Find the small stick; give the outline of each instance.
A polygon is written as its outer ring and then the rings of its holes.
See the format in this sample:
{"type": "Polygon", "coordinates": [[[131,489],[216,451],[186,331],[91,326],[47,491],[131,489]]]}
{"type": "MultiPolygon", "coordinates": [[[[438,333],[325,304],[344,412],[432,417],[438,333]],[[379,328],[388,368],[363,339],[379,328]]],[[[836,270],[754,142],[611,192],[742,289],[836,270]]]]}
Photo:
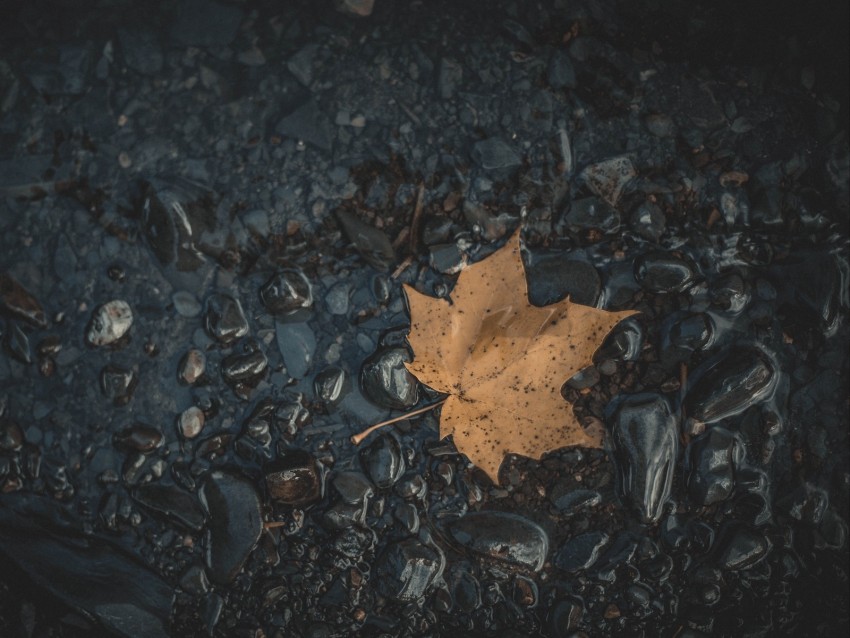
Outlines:
{"type": "Polygon", "coordinates": [[[282,521],[271,521],[263,523],[263,529],[270,529],[275,528],[282,527],[286,525],[286,523],[282,521]]]}
{"type": "Polygon", "coordinates": [[[373,432],[380,428],[409,418],[429,411],[443,404],[449,397],[446,397],[437,402],[390,419],[375,424],[363,431],[350,437],[351,442],[355,445],[358,445],[373,432]]]}
{"type": "Polygon", "coordinates": [[[410,226],[409,241],[409,249],[411,254],[416,254],[416,250],[418,241],[418,229],[424,206],[424,197],[425,189],[424,182],[420,181],[418,189],[417,198],[410,226]]]}
{"type": "Polygon", "coordinates": [[[413,258],[410,254],[404,261],[402,261],[392,274],[390,279],[396,280],[413,262],[413,258]]]}

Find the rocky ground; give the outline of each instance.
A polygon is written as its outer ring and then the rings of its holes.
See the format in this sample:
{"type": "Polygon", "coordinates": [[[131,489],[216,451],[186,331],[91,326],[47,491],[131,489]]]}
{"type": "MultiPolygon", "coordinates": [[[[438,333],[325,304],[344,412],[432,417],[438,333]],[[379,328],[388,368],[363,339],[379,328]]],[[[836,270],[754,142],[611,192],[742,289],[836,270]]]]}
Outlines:
{"type": "Polygon", "coordinates": [[[0,8],[0,636],[156,636],[766,636],[845,635],[848,628],[848,340],[848,111],[846,5],[588,1],[227,1],[36,0],[0,8]],[[604,309],[641,311],[617,328],[588,367],[562,389],[584,424],[608,428],[608,450],[563,449],[536,461],[509,456],[496,486],[439,436],[435,413],[400,422],[354,447],[351,434],[437,398],[404,370],[408,319],[401,284],[446,297],[461,266],[487,257],[523,225],[530,298],[540,306],[565,297],[604,309]]]}

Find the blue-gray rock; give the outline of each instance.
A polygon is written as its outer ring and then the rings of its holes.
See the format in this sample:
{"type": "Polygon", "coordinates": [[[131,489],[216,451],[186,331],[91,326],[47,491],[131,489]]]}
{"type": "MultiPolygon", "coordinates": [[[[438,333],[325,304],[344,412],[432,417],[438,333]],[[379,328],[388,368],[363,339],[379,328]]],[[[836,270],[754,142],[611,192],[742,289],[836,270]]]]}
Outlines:
{"type": "Polygon", "coordinates": [[[313,100],[309,100],[280,119],[274,128],[277,132],[288,137],[299,140],[325,151],[330,151],[332,147],[332,125],[318,106],[313,100]]]}
{"type": "Polygon", "coordinates": [[[307,323],[288,323],[276,322],[276,337],[278,347],[282,355],[288,375],[295,379],[300,379],[306,376],[312,368],[315,351],[317,344],[315,334],[307,323]]]}
{"type": "Polygon", "coordinates": [[[248,479],[232,470],[215,470],[207,477],[200,492],[201,501],[208,513],[209,522],[205,537],[205,559],[210,578],[216,584],[225,585],[233,580],[239,572],[258,541],[263,527],[258,494],[252,483],[248,479]]]}
{"type": "Polygon", "coordinates": [[[607,234],[615,233],[619,230],[621,221],[619,212],[610,204],[597,197],[587,197],[571,202],[569,210],[564,216],[564,223],[570,231],[577,232],[595,229],[607,234]]]}
{"type": "Polygon", "coordinates": [[[589,190],[601,198],[611,206],[616,206],[627,186],[638,174],[629,158],[625,156],[617,156],[586,167],[582,172],[579,177],[589,190]]]}
{"type": "Polygon", "coordinates": [[[749,527],[733,523],[725,530],[716,555],[716,564],[722,569],[737,571],[751,568],[766,558],[772,548],[772,542],[758,531],[749,527]]]}
{"type": "Polygon", "coordinates": [[[650,202],[645,202],[638,206],[632,214],[630,222],[633,230],[643,238],[654,242],[658,242],[664,232],[666,225],[666,218],[663,212],[657,205],[650,202]]]}
{"type": "Polygon", "coordinates": [[[547,72],[547,78],[550,86],[554,89],[558,90],[567,88],[571,89],[577,87],[577,82],[576,73],[572,62],[568,54],[563,49],[557,49],[551,55],[548,63],[547,72]]]}
{"type": "Polygon", "coordinates": [[[634,263],[634,273],[636,281],[646,290],[657,293],[675,293],[684,291],[694,280],[697,274],[695,265],[688,260],[662,251],[652,251],[637,258],[634,263]]]}
{"type": "Polygon", "coordinates": [[[349,241],[353,244],[364,259],[371,265],[379,270],[386,270],[395,259],[395,251],[387,235],[381,230],[367,224],[348,212],[338,209],[334,214],[349,241]]]}
{"type": "Polygon", "coordinates": [[[727,351],[724,355],[711,359],[693,373],[694,382],[687,395],[685,404],[689,415],[706,423],[711,423],[740,413],[749,407],[769,397],[778,382],[778,374],[773,361],[763,349],[751,346],[741,346],[727,351]]]}
{"type": "Polygon", "coordinates": [[[390,544],[377,560],[375,569],[378,577],[374,582],[379,592],[386,597],[403,602],[413,601],[423,596],[436,578],[442,571],[445,564],[445,557],[433,546],[425,545],[414,539],[409,539],[390,544]]]}
{"type": "Polygon", "coordinates": [[[204,320],[204,327],[209,336],[222,344],[227,345],[248,334],[249,327],[240,302],[228,294],[220,293],[214,293],[207,299],[204,320]]]}
{"type": "Polygon", "coordinates": [[[66,519],[58,505],[32,495],[5,494],[0,504],[0,553],[22,570],[33,583],[66,605],[81,612],[84,616],[95,618],[110,634],[135,638],[158,638],[167,635],[174,596],[174,588],[145,567],[139,560],[108,540],[94,535],[85,536],[56,522],[66,519]]]}
{"type": "Polygon", "coordinates": [[[284,269],[271,276],[261,288],[259,293],[262,303],[271,313],[280,316],[286,316],[311,307],[313,303],[312,286],[301,271],[296,269],[284,269]]]}
{"type": "Polygon", "coordinates": [[[547,558],[549,545],[547,534],[539,525],[523,517],[512,513],[494,511],[470,512],[450,525],[450,531],[453,539],[472,550],[488,557],[530,568],[536,571],[541,569],[547,558]]]}
{"type": "Polygon", "coordinates": [[[621,497],[638,515],[643,523],[652,523],[658,521],[670,494],[678,453],[678,418],[672,411],[669,403],[662,395],[646,393],[626,396],[615,400],[608,408],[607,420],[611,428],[614,456],[618,479],[618,490],[621,497]]]}
{"type": "Polygon", "coordinates": [[[472,153],[473,160],[480,166],[485,169],[499,169],[515,167],[522,164],[522,158],[513,148],[503,140],[499,138],[492,137],[475,143],[472,153]]]}
{"type": "Polygon", "coordinates": [[[360,452],[360,461],[372,481],[378,488],[385,489],[391,487],[401,478],[406,466],[398,440],[393,435],[383,434],[379,436],[360,452]]]}
{"type": "Polygon", "coordinates": [[[200,531],[204,524],[205,518],[203,509],[195,496],[175,486],[156,484],[148,484],[136,488],[132,493],[133,498],[146,509],[156,516],[177,524],[184,528],[195,531],[200,531]]]}
{"type": "Polygon", "coordinates": [[[546,306],[557,302],[569,296],[571,301],[582,305],[595,306],[601,293],[601,279],[595,267],[588,262],[575,259],[568,259],[558,256],[544,258],[527,268],[528,282],[528,298],[531,303],[538,306],[546,306]]]}
{"type": "Polygon", "coordinates": [[[700,505],[708,505],[727,499],[732,493],[735,487],[735,470],[743,462],[744,452],[743,443],[734,435],[726,429],[716,426],[694,440],[689,447],[690,470],[687,476],[687,485],[691,498],[700,505]]]}
{"type": "Polygon", "coordinates": [[[419,399],[419,385],[417,380],[407,369],[403,363],[411,361],[409,352],[404,347],[383,347],[376,352],[363,363],[360,375],[360,385],[366,397],[375,404],[383,407],[397,409],[406,409],[416,404],[419,399]]]}
{"type": "Polygon", "coordinates": [[[603,547],[608,543],[609,538],[606,533],[599,531],[591,531],[571,538],[557,553],[553,562],[559,568],[567,572],[572,573],[590,568],[597,560],[603,547]]]}

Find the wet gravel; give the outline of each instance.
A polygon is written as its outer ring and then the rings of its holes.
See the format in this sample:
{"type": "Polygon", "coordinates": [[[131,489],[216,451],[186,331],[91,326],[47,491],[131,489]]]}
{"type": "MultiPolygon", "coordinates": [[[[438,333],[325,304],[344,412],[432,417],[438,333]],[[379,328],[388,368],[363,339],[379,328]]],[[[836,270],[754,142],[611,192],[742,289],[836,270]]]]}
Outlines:
{"type": "Polygon", "coordinates": [[[847,133],[846,7],[831,1],[821,6],[612,1],[460,2],[182,0],[172,3],[33,1],[0,10],[0,636],[299,636],[844,636],[848,628],[848,504],[850,497],[848,402],[850,157],[847,133]],[[400,422],[354,446],[348,438],[369,425],[439,398],[403,368],[411,356],[402,283],[445,298],[462,266],[485,258],[522,224],[530,298],[541,306],[567,297],[605,309],[640,311],[615,329],[586,368],[561,390],[584,425],[608,431],[606,450],[564,449],[536,461],[509,456],[495,485],[439,436],[434,412],[400,422]]]}

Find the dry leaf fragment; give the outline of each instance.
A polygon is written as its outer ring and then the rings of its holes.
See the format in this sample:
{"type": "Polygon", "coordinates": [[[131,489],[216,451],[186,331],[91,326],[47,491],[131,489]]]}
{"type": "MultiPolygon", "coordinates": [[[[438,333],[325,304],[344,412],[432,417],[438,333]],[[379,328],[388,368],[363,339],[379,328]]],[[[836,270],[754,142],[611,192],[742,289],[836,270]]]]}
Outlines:
{"type": "Polygon", "coordinates": [[[498,470],[505,455],[512,452],[538,460],[543,453],[568,446],[602,447],[602,432],[584,431],[561,394],[561,384],[592,363],[593,354],[613,327],[634,311],[609,312],[572,303],[567,299],[545,307],[532,306],[528,300],[526,279],[520,252],[520,231],[516,232],[506,245],[489,258],[463,269],[451,294],[452,302],[422,294],[405,285],[411,316],[410,342],[415,359],[405,365],[422,383],[449,395],[441,409],[440,438],[452,435],[457,448],[498,483],[498,470]]]}

